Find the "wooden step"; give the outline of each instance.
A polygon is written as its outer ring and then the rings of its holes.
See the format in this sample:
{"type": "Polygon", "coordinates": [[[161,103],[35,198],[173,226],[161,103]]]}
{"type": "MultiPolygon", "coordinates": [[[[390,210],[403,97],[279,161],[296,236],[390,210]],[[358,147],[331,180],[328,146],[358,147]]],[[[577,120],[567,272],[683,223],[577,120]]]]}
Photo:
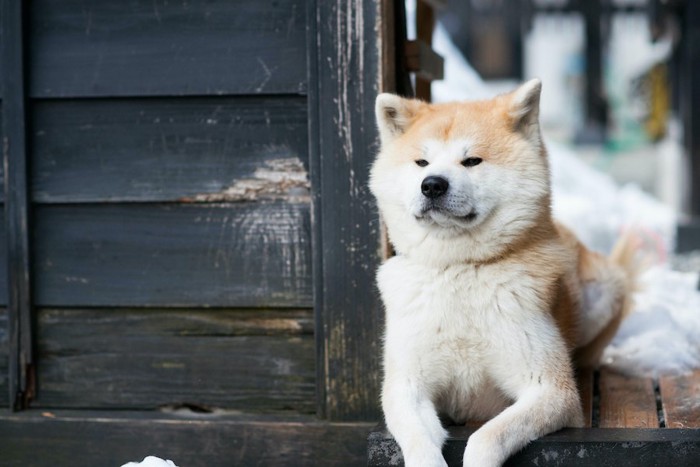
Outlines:
{"type": "MultiPolygon", "coordinates": [[[[565,429],[536,440],[511,458],[505,465],[574,466],[608,465],[613,466],[650,466],[655,465],[700,466],[700,371],[680,376],[667,376],[657,379],[629,376],[604,369],[598,372],[580,371],[577,377],[587,429],[565,429]]],[[[399,447],[383,426],[379,426],[371,434],[368,441],[368,466],[402,466],[403,462],[399,447]]],[[[469,436],[478,429],[479,424],[467,423],[466,426],[448,426],[449,436],[442,453],[450,466],[461,466],[464,449],[469,436]]]]}

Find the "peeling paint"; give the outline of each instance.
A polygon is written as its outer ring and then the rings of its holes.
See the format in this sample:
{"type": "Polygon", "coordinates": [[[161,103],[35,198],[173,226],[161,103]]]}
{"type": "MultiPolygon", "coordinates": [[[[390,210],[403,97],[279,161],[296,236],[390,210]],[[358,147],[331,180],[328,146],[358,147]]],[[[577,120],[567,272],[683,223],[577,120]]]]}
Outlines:
{"type": "Polygon", "coordinates": [[[90,283],[88,279],[84,277],[71,276],[67,276],[63,278],[66,282],[73,283],[78,283],[85,284],[90,283]]]}
{"type": "Polygon", "coordinates": [[[253,201],[261,199],[283,199],[300,202],[310,202],[310,185],[307,172],[298,157],[269,160],[265,162],[265,166],[258,169],[254,172],[252,178],[241,179],[219,192],[198,194],[191,198],[181,200],[185,202],[230,202],[253,201]]]}
{"type": "Polygon", "coordinates": [[[152,366],[153,368],[172,369],[180,369],[185,368],[185,364],[180,362],[169,362],[165,361],[167,362],[161,362],[153,363],[152,366]]]}

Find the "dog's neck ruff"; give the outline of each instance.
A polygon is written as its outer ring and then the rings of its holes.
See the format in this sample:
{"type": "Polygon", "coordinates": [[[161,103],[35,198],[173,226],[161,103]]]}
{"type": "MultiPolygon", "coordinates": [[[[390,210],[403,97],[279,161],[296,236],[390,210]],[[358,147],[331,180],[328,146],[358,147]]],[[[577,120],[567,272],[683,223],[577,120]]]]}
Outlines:
{"type": "Polygon", "coordinates": [[[544,209],[532,218],[513,221],[511,225],[516,222],[520,224],[518,229],[512,229],[494,234],[492,226],[483,224],[472,230],[465,230],[462,234],[448,236],[434,235],[427,233],[419,237],[405,238],[398,238],[395,244],[398,254],[414,262],[430,267],[441,269],[456,265],[471,265],[475,266],[493,264],[506,259],[517,252],[525,250],[542,241],[555,236],[555,227],[548,209],[544,209]]]}

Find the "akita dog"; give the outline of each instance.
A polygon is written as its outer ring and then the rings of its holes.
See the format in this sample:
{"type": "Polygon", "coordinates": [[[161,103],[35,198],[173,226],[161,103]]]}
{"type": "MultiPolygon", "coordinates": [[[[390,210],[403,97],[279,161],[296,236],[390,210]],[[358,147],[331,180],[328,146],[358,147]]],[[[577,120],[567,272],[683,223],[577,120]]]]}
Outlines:
{"type": "Polygon", "coordinates": [[[386,311],[382,401],[387,427],[400,445],[407,467],[446,466],[441,450],[447,435],[438,415],[444,415],[459,423],[475,419],[487,422],[468,439],[463,465],[480,467],[497,466],[532,440],[563,427],[582,427],[583,415],[574,375],[574,365],[595,365],[630,305],[633,282],[633,242],[622,240],[608,259],[585,248],[573,234],[552,220],[548,163],[538,121],[541,81],[531,80],[510,93],[485,101],[433,104],[382,93],[376,100],[376,112],[382,148],[372,167],[370,186],[397,254],[381,266],[376,277],[386,311]]]}

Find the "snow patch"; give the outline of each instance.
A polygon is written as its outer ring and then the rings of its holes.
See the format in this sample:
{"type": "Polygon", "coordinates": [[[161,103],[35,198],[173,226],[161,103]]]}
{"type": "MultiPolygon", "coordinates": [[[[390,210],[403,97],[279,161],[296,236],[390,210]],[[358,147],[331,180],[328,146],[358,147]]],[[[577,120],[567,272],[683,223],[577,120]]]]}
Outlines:
{"type": "Polygon", "coordinates": [[[140,462],[130,462],[123,465],[120,467],[178,467],[170,460],[164,460],[160,458],[153,456],[147,456],[140,462]]]}

